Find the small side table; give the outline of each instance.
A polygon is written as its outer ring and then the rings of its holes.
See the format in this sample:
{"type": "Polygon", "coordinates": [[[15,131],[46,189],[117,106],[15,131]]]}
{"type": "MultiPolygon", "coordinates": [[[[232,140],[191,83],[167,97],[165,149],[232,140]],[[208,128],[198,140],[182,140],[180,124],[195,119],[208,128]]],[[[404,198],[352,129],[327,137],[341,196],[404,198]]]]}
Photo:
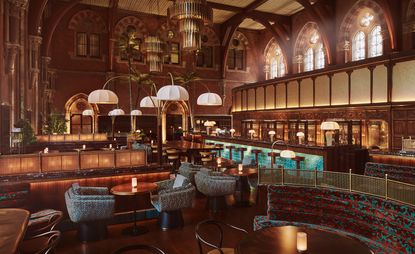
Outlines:
{"type": "Polygon", "coordinates": [[[251,206],[251,204],[249,200],[250,194],[250,188],[248,180],[248,177],[259,174],[257,168],[248,167],[244,167],[241,173],[240,171],[239,173],[238,168],[230,168],[223,171],[224,174],[227,175],[235,177],[237,178],[235,193],[235,202],[236,200],[235,206],[240,207],[247,207],[251,206]]]}
{"type": "MultiPolygon", "coordinates": [[[[135,197],[136,201],[136,204],[138,204],[137,200],[138,201],[140,194],[148,193],[152,191],[157,189],[157,184],[153,183],[143,182],[138,182],[137,184],[137,188],[132,188],[131,183],[129,183],[118,185],[113,187],[110,191],[113,195],[124,196],[131,196],[135,197]]],[[[143,234],[149,231],[146,227],[145,227],[137,225],[137,209],[135,209],[134,212],[134,225],[123,230],[123,234],[134,235],[134,236],[143,234]]]]}

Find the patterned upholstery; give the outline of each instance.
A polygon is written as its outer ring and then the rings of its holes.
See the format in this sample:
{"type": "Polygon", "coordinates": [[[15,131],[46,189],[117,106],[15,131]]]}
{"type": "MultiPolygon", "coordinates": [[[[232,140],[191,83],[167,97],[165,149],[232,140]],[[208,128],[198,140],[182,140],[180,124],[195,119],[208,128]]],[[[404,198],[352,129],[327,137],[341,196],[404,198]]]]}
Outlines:
{"type": "Polygon", "coordinates": [[[196,173],[200,170],[201,166],[192,164],[187,162],[182,162],[180,167],[179,168],[179,174],[180,174],[189,179],[192,184],[195,185],[195,181],[194,177],[196,173]]]}
{"type": "Polygon", "coordinates": [[[78,223],[79,222],[84,222],[108,219],[113,217],[114,207],[115,201],[114,196],[109,194],[108,188],[98,187],[80,187],[78,183],[74,183],[65,193],[65,199],[68,212],[71,221],[78,223]]]}
{"type": "Polygon", "coordinates": [[[284,186],[268,186],[268,206],[267,217],[259,216],[255,218],[254,227],[255,230],[266,227],[273,226],[298,223],[305,226],[320,228],[324,229],[329,228],[335,231],[355,237],[368,244],[375,253],[415,253],[415,208],[392,201],[368,195],[316,188],[284,186]]]}
{"type": "Polygon", "coordinates": [[[214,197],[229,195],[233,194],[235,191],[236,181],[234,177],[220,175],[210,171],[206,169],[201,169],[200,172],[196,173],[195,178],[196,186],[198,190],[202,193],[207,196],[214,197]]]}
{"type": "Polygon", "coordinates": [[[368,176],[380,177],[384,178],[386,173],[387,175],[388,173],[388,179],[415,184],[415,167],[397,165],[385,164],[379,163],[367,162],[365,166],[365,169],[364,174],[368,176]]]}
{"type": "Polygon", "coordinates": [[[4,183],[0,184],[0,208],[21,207],[27,206],[26,202],[28,197],[29,197],[30,191],[30,184],[28,183],[4,183]]]}
{"type": "Polygon", "coordinates": [[[187,178],[180,187],[173,188],[174,179],[157,182],[158,188],[158,194],[151,197],[151,202],[156,209],[160,212],[180,210],[180,209],[190,207],[192,206],[193,200],[195,193],[195,188],[187,178]]]}

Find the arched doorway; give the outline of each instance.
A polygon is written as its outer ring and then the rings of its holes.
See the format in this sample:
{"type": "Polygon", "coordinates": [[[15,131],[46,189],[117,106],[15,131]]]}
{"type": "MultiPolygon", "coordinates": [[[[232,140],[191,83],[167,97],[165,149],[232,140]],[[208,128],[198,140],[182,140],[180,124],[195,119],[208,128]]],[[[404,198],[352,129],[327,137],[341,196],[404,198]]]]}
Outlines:
{"type": "Polygon", "coordinates": [[[165,104],[162,114],[162,132],[163,144],[167,140],[172,140],[176,137],[177,138],[180,132],[180,128],[184,133],[187,133],[188,129],[189,110],[187,104],[181,101],[170,101],[165,104]]]}
{"type": "Polygon", "coordinates": [[[85,93],[81,93],[73,96],[66,102],[65,107],[65,118],[67,122],[67,128],[68,132],[72,134],[85,133],[93,133],[93,130],[97,129],[95,117],[91,116],[83,116],[82,113],[84,110],[91,109],[94,111],[94,115],[98,115],[99,111],[97,105],[92,105],[88,103],[88,95],[84,94],[85,93]]]}

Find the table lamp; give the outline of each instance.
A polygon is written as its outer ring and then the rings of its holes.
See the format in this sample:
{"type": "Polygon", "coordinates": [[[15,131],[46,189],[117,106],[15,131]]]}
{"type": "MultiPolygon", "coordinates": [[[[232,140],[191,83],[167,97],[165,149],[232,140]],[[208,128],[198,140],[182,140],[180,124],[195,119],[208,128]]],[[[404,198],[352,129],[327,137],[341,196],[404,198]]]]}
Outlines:
{"type": "Polygon", "coordinates": [[[335,130],[339,130],[340,128],[339,124],[336,122],[329,121],[325,122],[322,122],[321,126],[321,130],[325,131],[325,136],[326,146],[333,146],[333,135],[335,130]]]}
{"type": "Polygon", "coordinates": [[[137,188],[137,178],[133,177],[135,178],[132,178],[131,183],[131,185],[133,189],[137,188]]]}
{"type": "Polygon", "coordinates": [[[250,138],[253,139],[253,135],[255,134],[255,130],[252,129],[247,132],[250,134],[250,138]]]}
{"type": "Polygon", "coordinates": [[[307,251],[307,234],[304,232],[297,232],[297,242],[296,240],[297,246],[297,251],[300,253],[305,253],[303,252],[307,251]]]}
{"type": "Polygon", "coordinates": [[[274,140],[274,136],[276,133],[276,132],[272,130],[268,132],[268,133],[270,137],[270,141],[273,142],[274,140]]]}
{"type": "Polygon", "coordinates": [[[232,137],[234,137],[234,134],[236,130],[232,128],[233,129],[230,129],[231,138],[232,137]]]}
{"type": "Polygon", "coordinates": [[[303,143],[303,139],[305,136],[304,132],[297,132],[296,136],[298,137],[299,144],[302,144],[303,143]]]}

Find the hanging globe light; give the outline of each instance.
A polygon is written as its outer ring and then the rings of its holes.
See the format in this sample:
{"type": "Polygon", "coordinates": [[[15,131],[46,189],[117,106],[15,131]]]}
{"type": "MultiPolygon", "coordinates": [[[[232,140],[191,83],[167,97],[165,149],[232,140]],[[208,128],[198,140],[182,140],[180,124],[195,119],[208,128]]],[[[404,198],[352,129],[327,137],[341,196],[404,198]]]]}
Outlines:
{"type": "Polygon", "coordinates": [[[213,10],[207,5],[206,0],[176,0],[173,5],[168,8],[168,15],[170,19],[174,19],[178,20],[179,28],[180,33],[182,38],[182,50],[197,50],[201,49],[201,32],[203,25],[207,25],[212,23],[213,19],[213,10]]]}

